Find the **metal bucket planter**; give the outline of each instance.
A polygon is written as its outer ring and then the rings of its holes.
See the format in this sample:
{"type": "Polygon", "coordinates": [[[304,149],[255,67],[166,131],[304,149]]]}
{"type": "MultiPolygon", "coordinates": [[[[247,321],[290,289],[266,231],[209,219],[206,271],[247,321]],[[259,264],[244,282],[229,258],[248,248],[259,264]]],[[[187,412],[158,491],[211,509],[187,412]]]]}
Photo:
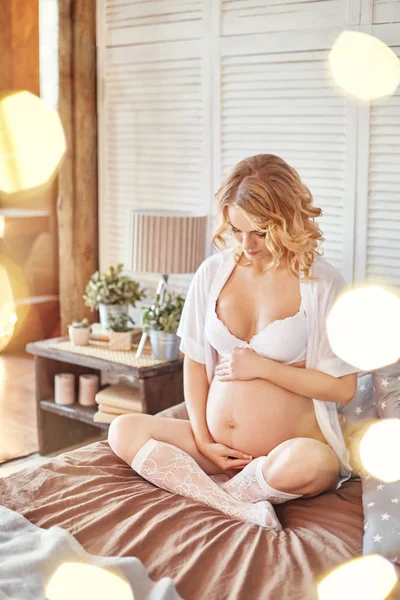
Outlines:
{"type": "Polygon", "coordinates": [[[111,305],[99,304],[99,314],[101,327],[104,329],[109,329],[109,315],[111,315],[115,318],[119,318],[123,314],[128,312],[128,305],[111,305]]]}
{"type": "Polygon", "coordinates": [[[178,360],[179,354],[180,337],[174,334],[164,332],[155,330],[150,330],[149,334],[152,350],[152,358],[159,360],[166,360],[171,361],[178,360]]]}

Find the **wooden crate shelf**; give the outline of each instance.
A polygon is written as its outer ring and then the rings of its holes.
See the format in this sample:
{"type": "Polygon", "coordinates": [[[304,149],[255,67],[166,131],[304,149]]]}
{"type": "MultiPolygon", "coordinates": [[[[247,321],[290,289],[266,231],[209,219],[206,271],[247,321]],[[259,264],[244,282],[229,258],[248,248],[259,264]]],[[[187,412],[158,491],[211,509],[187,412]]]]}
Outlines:
{"type": "Polygon", "coordinates": [[[81,405],[77,402],[71,405],[60,405],[55,403],[54,400],[40,400],[40,406],[41,410],[47,411],[79,421],[89,424],[102,429],[108,430],[109,424],[107,423],[94,422],[93,417],[97,409],[97,405],[92,407],[86,407],[81,405]]]}

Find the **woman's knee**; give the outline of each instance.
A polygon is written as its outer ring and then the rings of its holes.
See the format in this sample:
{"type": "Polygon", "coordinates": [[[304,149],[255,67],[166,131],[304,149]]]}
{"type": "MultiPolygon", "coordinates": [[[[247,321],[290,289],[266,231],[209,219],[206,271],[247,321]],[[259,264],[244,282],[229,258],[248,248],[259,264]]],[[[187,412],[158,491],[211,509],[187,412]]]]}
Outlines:
{"type": "Polygon", "coordinates": [[[151,415],[133,414],[118,416],[111,422],[108,433],[108,442],[112,451],[130,465],[139,448],[151,437],[150,429],[151,425],[151,415]]]}
{"type": "Polygon", "coordinates": [[[284,442],[271,451],[264,462],[263,469],[264,476],[269,485],[278,490],[290,493],[301,493],[305,495],[315,495],[333,487],[339,475],[339,462],[333,450],[326,444],[311,438],[295,438],[284,442]]]}

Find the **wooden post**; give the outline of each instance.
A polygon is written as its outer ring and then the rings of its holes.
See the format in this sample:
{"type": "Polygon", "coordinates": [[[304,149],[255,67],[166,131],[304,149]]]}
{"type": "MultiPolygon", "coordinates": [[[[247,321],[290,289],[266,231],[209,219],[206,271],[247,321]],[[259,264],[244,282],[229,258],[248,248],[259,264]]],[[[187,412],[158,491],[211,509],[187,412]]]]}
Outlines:
{"type": "Polygon", "coordinates": [[[0,12],[0,92],[10,88],[11,80],[11,9],[10,2],[3,2],[0,12]]]}
{"type": "Polygon", "coordinates": [[[0,5],[0,91],[15,90],[28,90],[39,96],[39,38],[38,15],[38,0],[1,0],[0,5]]]}
{"type": "Polygon", "coordinates": [[[84,304],[82,297],[87,281],[98,266],[98,209],[97,186],[96,51],[96,0],[59,0],[59,59],[60,81],[59,110],[66,136],[68,149],[66,159],[60,172],[58,204],[61,332],[66,333],[68,324],[75,319],[81,319],[85,316],[93,320],[93,315],[84,304]]]}

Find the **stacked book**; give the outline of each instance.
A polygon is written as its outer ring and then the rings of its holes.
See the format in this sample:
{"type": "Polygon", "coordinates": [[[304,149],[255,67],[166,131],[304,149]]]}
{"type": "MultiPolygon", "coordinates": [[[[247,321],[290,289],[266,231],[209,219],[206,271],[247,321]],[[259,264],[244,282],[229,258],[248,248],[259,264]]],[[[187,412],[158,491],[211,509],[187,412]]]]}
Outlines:
{"type": "Polygon", "coordinates": [[[140,398],[140,390],[132,385],[122,382],[110,386],[100,391],[96,395],[95,400],[98,405],[98,409],[93,418],[94,422],[111,423],[118,415],[144,412],[140,398]]]}

